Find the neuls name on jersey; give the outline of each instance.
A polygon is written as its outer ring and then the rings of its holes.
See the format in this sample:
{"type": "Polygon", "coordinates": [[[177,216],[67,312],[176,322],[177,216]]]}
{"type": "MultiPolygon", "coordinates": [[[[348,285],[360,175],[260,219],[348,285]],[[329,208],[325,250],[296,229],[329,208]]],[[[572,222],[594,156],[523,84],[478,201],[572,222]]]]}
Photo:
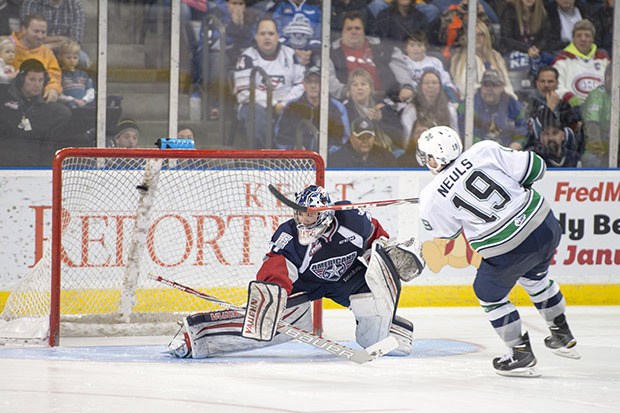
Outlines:
{"type": "Polygon", "coordinates": [[[437,189],[438,191],[444,198],[448,196],[450,190],[459,179],[466,174],[467,171],[473,167],[473,164],[466,158],[460,161],[460,165],[454,166],[448,176],[437,189]],[[461,166],[465,168],[463,170],[461,166]]]}

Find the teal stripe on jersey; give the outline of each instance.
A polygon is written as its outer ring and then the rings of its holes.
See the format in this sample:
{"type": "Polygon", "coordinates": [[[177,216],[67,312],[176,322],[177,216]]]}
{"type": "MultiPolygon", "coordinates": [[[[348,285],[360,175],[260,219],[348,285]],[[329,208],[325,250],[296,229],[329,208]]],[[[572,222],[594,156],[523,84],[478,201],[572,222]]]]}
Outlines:
{"type": "Polygon", "coordinates": [[[477,251],[504,243],[527,226],[526,224],[539,209],[544,200],[538,192],[532,190],[530,193],[530,198],[523,208],[518,212],[504,225],[497,230],[480,239],[472,240],[469,241],[471,247],[477,251]],[[519,220],[519,225],[515,222],[519,220]]]}
{"type": "Polygon", "coordinates": [[[538,155],[533,152],[530,152],[530,159],[528,165],[528,169],[524,176],[524,180],[520,183],[525,186],[530,185],[541,178],[545,171],[545,164],[542,158],[538,155]]]}

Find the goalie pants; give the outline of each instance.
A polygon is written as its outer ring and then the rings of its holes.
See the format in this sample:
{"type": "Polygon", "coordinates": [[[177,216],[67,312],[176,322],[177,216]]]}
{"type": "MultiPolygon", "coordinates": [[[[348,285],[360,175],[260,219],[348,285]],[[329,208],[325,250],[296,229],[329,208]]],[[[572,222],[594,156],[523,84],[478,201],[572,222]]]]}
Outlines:
{"type": "Polygon", "coordinates": [[[565,312],[566,305],[558,284],[548,277],[548,270],[552,259],[561,237],[561,227],[551,211],[543,223],[535,230],[516,248],[508,253],[482,260],[474,282],[474,290],[492,326],[509,348],[521,343],[521,322],[519,314],[516,308],[508,299],[508,295],[518,281],[526,291],[541,315],[549,325],[553,324],[554,318],[565,312]]]}

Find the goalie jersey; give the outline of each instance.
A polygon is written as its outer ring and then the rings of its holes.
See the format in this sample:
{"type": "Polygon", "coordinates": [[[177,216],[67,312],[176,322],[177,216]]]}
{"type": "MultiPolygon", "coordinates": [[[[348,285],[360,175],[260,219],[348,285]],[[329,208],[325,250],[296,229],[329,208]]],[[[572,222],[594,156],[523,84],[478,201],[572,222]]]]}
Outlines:
{"type": "Polygon", "coordinates": [[[514,151],[491,141],[483,141],[474,145],[436,175],[431,183],[424,187],[420,195],[420,217],[425,228],[434,237],[454,239],[463,231],[471,247],[484,258],[488,258],[509,252],[523,242],[543,221],[550,211],[550,206],[538,192],[531,188],[532,183],[542,178],[546,170],[544,160],[532,151],[514,151]]]}
{"type": "MultiPolygon", "coordinates": [[[[367,213],[356,210],[336,211],[332,224],[319,239],[307,246],[298,243],[296,222],[292,218],[280,225],[271,239],[271,249],[267,254],[264,262],[257,275],[257,280],[275,282],[281,286],[289,293],[299,291],[294,288],[299,279],[305,284],[305,290],[310,284],[318,290],[325,286],[338,288],[336,284],[348,282],[351,277],[364,277],[365,267],[358,259],[371,245],[373,241],[381,236],[390,237],[378,221],[367,213]]],[[[310,299],[321,298],[309,293],[310,299]]]]}

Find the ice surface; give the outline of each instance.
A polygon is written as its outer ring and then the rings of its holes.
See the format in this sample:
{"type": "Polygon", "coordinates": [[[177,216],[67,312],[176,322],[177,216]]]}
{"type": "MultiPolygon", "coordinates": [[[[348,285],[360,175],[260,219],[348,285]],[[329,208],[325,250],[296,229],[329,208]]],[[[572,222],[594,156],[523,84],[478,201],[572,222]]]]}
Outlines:
{"type": "MultiPolygon", "coordinates": [[[[411,308],[399,310],[399,314],[412,320],[415,325],[414,353],[408,357],[384,357],[364,365],[354,364],[300,343],[289,343],[276,347],[205,360],[177,360],[161,354],[171,337],[63,339],[59,348],[0,348],[0,412],[140,412],[148,413],[225,412],[347,412],[520,412],[620,412],[620,307],[569,307],[567,318],[578,341],[581,361],[556,356],[544,347],[543,340],[547,333],[545,324],[533,307],[519,307],[524,326],[529,332],[542,378],[509,378],[496,375],[491,366],[492,358],[505,353],[505,348],[488,324],[481,308],[411,308]]],[[[354,345],[354,320],[347,310],[330,310],[325,313],[325,337],[354,345]]]]}

